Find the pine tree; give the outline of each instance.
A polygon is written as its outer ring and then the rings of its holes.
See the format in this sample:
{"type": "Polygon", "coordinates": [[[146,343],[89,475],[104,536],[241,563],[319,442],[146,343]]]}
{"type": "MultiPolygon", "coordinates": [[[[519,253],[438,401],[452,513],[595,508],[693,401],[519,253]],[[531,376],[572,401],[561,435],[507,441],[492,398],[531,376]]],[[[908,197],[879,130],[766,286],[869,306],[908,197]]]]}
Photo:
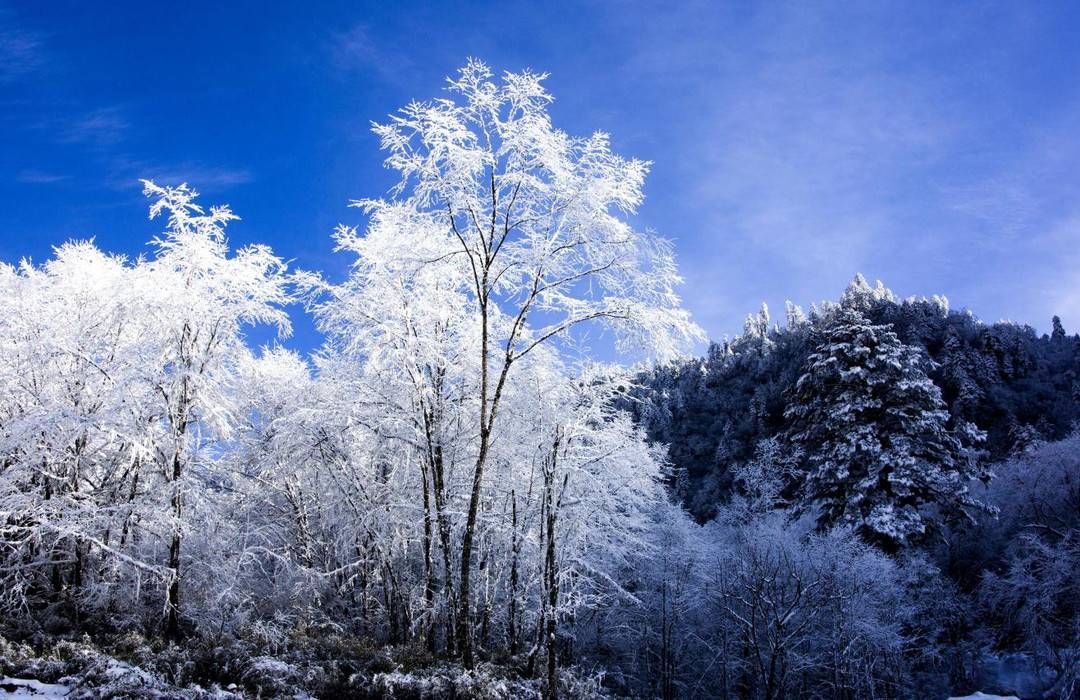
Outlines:
{"type": "Polygon", "coordinates": [[[808,319],[803,309],[789,300],[785,302],[786,317],[788,330],[796,329],[808,323],[808,319]]]}
{"type": "Polygon", "coordinates": [[[892,549],[926,532],[926,505],[938,505],[945,514],[955,514],[980,505],[968,494],[967,483],[980,474],[973,445],[984,439],[982,433],[967,423],[949,427],[949,414],[939,390],[925,374],[933,365],[919,349],[902,344],[890,326],[872,325],[860,311],[841,304],[821,333],[821,338],[794,390],[793,400],[784,414],[792,422],[788,437],[805,451],[807,472],[803,496],[804,505],[817,505],[821,526],[844,523],[853,525],[869,540],[892,549]]]}
{"type": "Polygon", "coordinates": [[[941,355],[942,376],[947,393],[950,389],[954,397],[951,401],[954,415],[969,417],[973,417],[984,398],[984,393],[973,376],[978,358],[970,357],[957,333],[950,333],[945,341],[941,355]]]}
{"type": "Polygon", "coordinates": [[[1052,319],[1052,330],[1051,339],[1056,342],[1063,341],[1066,337],[1066,333],[1063,327],[1060,317],[1055,314],[1052,319]]]}

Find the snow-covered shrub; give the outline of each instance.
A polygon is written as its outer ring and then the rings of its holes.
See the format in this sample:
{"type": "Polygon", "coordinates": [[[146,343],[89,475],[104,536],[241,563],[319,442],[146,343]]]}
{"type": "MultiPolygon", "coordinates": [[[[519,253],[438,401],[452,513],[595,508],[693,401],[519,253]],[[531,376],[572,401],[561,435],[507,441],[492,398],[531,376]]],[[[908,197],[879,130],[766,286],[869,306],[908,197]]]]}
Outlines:
{"type": "Polygon", "coordinates": [[[0,676],[8,676],[15,675],[18,670],[24,668],[35,655],[33,649],[24,643],[12,642],[0,634],[0,676]]]}
{"type": "Polygon", "coordinates": [[[302,679],[300,673],[296,667],[282,660],[271,657],[263,656],[252,660],[243,674],[242,678],[245,683],[257,690],[260,695],[270,696],[279,695],[299,684],[302,679]]]}
{"type": "Polygon", "coordinates": [[[1038,445],[997,468],[997,477],[987,490],[990,500],[1002,510],[998,521],[989,522],[971,535],[973,549],[978,552],[984,572],[977,592],[991,642],[996,649],[1019,650],[1031,655],[1036,671],[1046,666],[1056,678],[1051,691],[1065,698],[1080,685],[1080,533],[1080,434],[1059,442],[1038,445]]]}
{"type": "Polygon", "coordinates": [[[67,689],[65,697],[74,699],[127,698],[155,697],[162,698],[225,698],[231,695],[217,691],[207,691],[195,686],[184,687],[171,683],[160,674],[116,658],[102,651],[88,639],[78,640],[62,640],[51,645],[38,654],[25,645],[0,644],[0,669],[4,675],[62,686],[67,689]]]}
{"type": "MultiPolygon", "coordinates": [[[[380,673],[369,679],[356,679],[364,690],[374,696],[394,698],[401,700],[428,698],[457,697],[463,700],[538,700],[544,696],[543,680],[513,677],[507,674],[507,669],[489,664],[479,664],[474,670],[467,670],[455,665],[441,665],[408,673],[399,671],[380,673]]],[[[601,676],[585,674],[576,669],[566,668],[560,670],[558,677],[559,696],[585,700],[608,697],[601,687],[601,676]]]]}
{"type": "Polygon", "coordinates": [[[981,648],[978,632],[978,614],[973,601],[923,553],[913,553],[898,561],[898,571],[903,592],[904,619],[903,630],[906,637],[905,655],[909,669],[909,679],[906,685],[927,697],[948,695],[951,691],[966,692],[977,689],[976,678],[981,648]]]}
{"type": "Polygon", "coordinates": [[[755,698],[788,697],[799,687],[817,692],[831,687],[844,696],[875,696],[893,691],[899,686],[905,639],[902,632],[904,611],[896,564],[844,528],[818,534],[807,521],[789,522],[783,513],[773,513],[747,523],[729,525],[718,523],[710,528],[715,544],[707,590],[713,625],[704,631],[714,652],[713,693],[755,698]]]}

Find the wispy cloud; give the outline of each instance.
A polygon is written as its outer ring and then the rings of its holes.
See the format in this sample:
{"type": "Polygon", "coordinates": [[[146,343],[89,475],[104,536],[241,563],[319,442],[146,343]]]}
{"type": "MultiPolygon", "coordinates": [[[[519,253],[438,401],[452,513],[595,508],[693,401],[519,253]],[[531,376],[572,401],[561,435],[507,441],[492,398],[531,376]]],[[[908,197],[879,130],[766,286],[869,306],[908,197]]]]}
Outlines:
{"type": "Polygon", "coordinates": [[[199,163],[183,163],[172,166],[163,166],[149,169],[143,177],[154,180],[160,184],[178,185],[185,182],[197,187],[211,189],[221,189],[251,183],[255,178],[249,170],[232,168],[217,167],[199,163]]]}
{"type": "MultiPolygon", "coordinates": [[[[950,204],[956,211],[993,230],[1006,243],[1012,244],[1017,239],[1030,240],[1035,237],[1061,238],[1057,231],[1059,222],[1065,220],[1075,222],[1080,210],[1080,144],[1075,137],[1077,124],[1080,119],[1080,96],[1054,111],[1053,117],[1014,133],[1011,146],[1007,151],[994,154],[993,161],[978,171],[968,182],[946,189],[950,204]]],[[[1069,240],[1070,245],[1078,245],[1079,241],[1069,240]]]]}
{"type": "MultiPolygon", "coordinates": [[[[659,182],[651,185],[652,205],[678,212],[675,223],[688,222],[690,232],[669,231],[702,253],[683,256],[687,303],[717,335],[736,324],[733,307],[751,311],[761,299],[808,301],[835,296],[858,270],[900,288],[922,293],[947,292],[957,284],[956,261],[970,254],[972,229],[955,226],[958,213],[947,204],[947,187],[967,185],[970,174],[985,164],[969,162],[985,142],[998,137],[983,95],[996,93],[995,77],[1010,66],[1014,22],[1006,10],[987,12],[956,8],[763,2],[748,7],[707,3],[677,6],[643,26],[633,13],[611,13],[615,35],[635,37],[619,69],[618,81],[666,97],[650,111],[659,182]],[[671,151],[682,154],[675,164],[662,161],[671,151]],[[717,288],[732,290],[732,299],[718,298],[717,288]],[[998,36],[995,46],[985,46],[986,35],[998,36]],[[959,47],[970,47],[957,64],[959,47]]],[[[1007,205],[988,191],[971,192],[969,199],[987,197],[1007,214],[1032,205],[1021,188],[1007,205]]]]}
{"type": "MultiPolygon", "coordinates": [[[[201,189],[220,190],[252,182],[254,177],[250,169],[215,165],[196,159],[168,162],[133,152],[133,146],[138,143],[139,132],[123,107],[114,104],[67,116],[44,119],[33,126],[36,131],[42,132],[55,143],[82,148],[93,154],[103,170],[102,184],[107,188],[118,191],[139,188],[141,179],[151,179],[161,184],[175,185],[188,183],[201,189]]],[[[16,177],[21,183],[46,184],[58,182],[67,177],[33,169],[26,169],[16,177]]]]}
{"type": "Polygon", "coordinates": [[[68,180],[71,176],[34,170],[23,170],[18,173],[16,177],[16,181],[27,184],[54,184],[61,181],[68,180]]]}
{"type": "Polygon", "coordinates": [[[116,105],[92,108],[67,105],[51,109],[46,115],[37,115],[35,119],[24,119],[20,126],[42,135],[46,139],[57,144],[78,146],[104,152],[111,150],[126,139],[131,125],[123,107],[116,105]]]}
{"type": "Polygon", "coordinates": [[[113,158],[110,165],[112,172],[107,183],[114,190],[123,190],[141,187],[140,179],[149,179],[163,185],[177,185],[186,183],[200,190],[220,190],[253,182],[255,178],[249,169],[216,166],[201,162],[192,161],[170,164],[164,164],[118,156],[113,158]]]}
{"type": "Polygon", "coordinates": [[[957,216],[959,225],[972,231],[970,251],[977,251],[982,265],[991,269],[997,278],[994,285],[982,285],[980,293],[997,296],[1004,315],[1023,319],[1045,330],[1052,314],[1059,314],[1070,329],[1080,326],[1080,149],[1074,133],[1080,116],[1080,94],[1043,110],[1043,119],[1035,124],[1025,124],[1008,133],[1007,147],[994,150],[988,161],[961,184],[944,189],[945,200],[957,216]]]}
{"type": "Polygon", "coordinates": [[[331,38],[330,46],[332,63],[337,69],[347,73],[359,71],[373,74],[386,83],[402,84],[415,69],[415,65],[409,58],[407,52],[381,45],[367,25],[358,24],[346,31],[334,34],[331,38]]]}
{"type": "Polygon", "coordinates": [[[96,109],[84,114],[68,119],[62,120],[56,124],[56,137],[59,142],[73,144],[84,144],[96,146],[111,146],[121,141],[130,125],[121,107],[110,106],[96,109]]]}
{"type": "Polygon", "coordinates": [[[38,33],[26,30],[17,26],[11,14],[0,7],[0,83],[12,82],[28,76],[45,64],[45,55],[42,36],[38,33]]]}
{"type": "MultiPolygon", "coordinates": [[[[715,202],[712,215],[743,232],[750,242],[795,265],[811,268],[847,266],[860,259],[881,225],[893,216],[894,199],[889,192],[897,179],[922,171],[951,135],[947,106],[934,101],[935,84],[878,65],[872,50],[861,52],[855,60],[819,36],[814,42],[815,25],[796,12],[795,16],[763,17],[777,26],[762,35],[774,37],[755,57],[729,59],[726,86],[710,106],[712,117],[701,134],[704,175],[694,193],[702,202],[715,202]]],[[[849,267],[843,271],[845,277],[854,271],[849,267]]]]}

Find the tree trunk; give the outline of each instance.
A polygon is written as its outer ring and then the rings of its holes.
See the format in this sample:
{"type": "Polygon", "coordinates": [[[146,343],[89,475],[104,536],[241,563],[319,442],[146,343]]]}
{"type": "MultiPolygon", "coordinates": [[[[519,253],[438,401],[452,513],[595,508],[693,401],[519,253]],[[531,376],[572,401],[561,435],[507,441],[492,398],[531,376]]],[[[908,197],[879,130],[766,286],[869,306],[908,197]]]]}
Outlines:
{"type": "Polygon", "coordinates": [[[486,430],[482,430],[480,452],[475,467],[466,524],[462,540],[461,569],[457,627],[458,644],[465,667],[471,669],[474,664],[471,635],[470,586],[471,560],[474,534],[482,485],[483,472],[487,457],[489,437],[486,430]]]}
{"type": "Polygon", "coordinates": [[[453,570],[451,558],[450,527],[446,514],[445,503],[444,465],[441,445],[436,444],[433,451],[432,475],[436,525],[442,557],[443,579],[443,593],[446,605],[446,637],[447,653],[452,656],[455,654],[456,617],[455,610],[456,602],[453,586],[453,570]]]}
{"type": "Polygon", "coordinates": [[[511,656],[516,655],[519,649],[519,633],[517,625],[517,592],[519,581],[518,563],[520,546],[517,529],[517,518],[516,493],[512,488],[511,493],[511,508],[512,542],[511,547],[512,557],[509,578],[508,623],[508,636],[509,652],[511,656]]]}
{"type": "MultiPolygon", "coordinates": [[[[173,519],[173,530],[169,550],[168,566],[172,574],[167,596],[166,606],[168,613],[166,627],[166,637],[175,640],[180,638],[180,631],[181,537],[182,509],[183,503],[181,481],[183,466],[183,453],[187,427],[193,406],[193,391],[186,374],[181,381],[180,394],[175,408],[169,415],[175,443],[172,462],[172,482],[173,490],[171,504],[173,519]]],[[[191,340],[191,327],[185,321],[180,342],[180,354],[185,372],[190,372],[192,368],[191,351],[188,344],[191,340]]]]}
{"type": "Polygon", "coordinates": [[[435,588],[432,556],[433,540],[429,478],[428,461],[421,460],[421,468],[424,520],[423,544],[424,564],[424,618],[422,634],[425,645],[429,652],[434,652],[436,647],[435,632],[435,617],[434,602],[435,588]]]}
{"type": "Polygon", "coordinates": [[[180,525],[182,513],[182,495],[180,481],[182,470],[182,462],[179,446],[174,454],[172,478],[173,484],[173,493],[171,502],[174,520],[173,532],[169,550],[168,567],[172,572],[172,579],[169,586],[167,597],[167,606],[168,614],[166,628],[166,637],[175,640],[180,638],[179,614],[180,610],[180,581],[181,577],[180,562],[181,536],[180,525]]]}
{"type": "Polygon", "coordinates": [[[461,569],[457,627],[457,641],[465,668],[471,669],[474,664],[471,635],[470,586],[471,561],[473,541],[484,472],[490,445],[488,402],[488,382],[489,365],[488,356],[489,338],[487,298],[483,295],[487,287],[486,269],[484,279],[478,290],[481,315],[481,361],[479,427],[480,444],[474,468],[467,519],[462,539],[461,569]]]}
{"type": "Polygon", "coordinates": [[[555,479],[560,438],[557,434],[552,449],[550,463],[544,470],[544,506],[547,535],[545,545],[544,585],[546,596],[544,630],[547,661],[545,689],[545,700],[555,700],[557,696],[557,622],[558,588],[556,549],[556,530],[557,508],[555,496],[555,479]]]}

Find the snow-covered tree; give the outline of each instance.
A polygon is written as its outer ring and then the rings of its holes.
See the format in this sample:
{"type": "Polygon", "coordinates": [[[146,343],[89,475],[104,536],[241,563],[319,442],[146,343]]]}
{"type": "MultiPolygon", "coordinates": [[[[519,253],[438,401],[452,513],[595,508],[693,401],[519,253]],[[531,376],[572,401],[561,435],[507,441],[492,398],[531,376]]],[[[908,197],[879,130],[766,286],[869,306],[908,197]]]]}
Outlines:
{"type": "Polygon", "coordinates": [[[982,439],[981,433],[967,423],[953,427],[939,390],[925,374],[930,362],[919,349],[903,345],[889,327],[871,324],[859,309],[841,305],[823,330],[784,414],[790,420],[789,438],[805,450],[807,473],[802,496],[819,509],[821,524],[851,523],[869,538],[893,546],[902,545],[926,532],[929,506],[937,506],[946,516],[980,506],[967,490],[970,480],[988,475],[979,466],[973,443],[982,439]]]}
{"type": "Polygon", "coordinates": [[[748,515],[765,513],[787,505],[784,494],[797,479],[797,467],[801,456],[797,450],[792,450],[778,438],[770,438],[756,444],[753,458],[747,462],[736,466],[733,470],[733,475],[740,494],[735,499],[738,506],[744,506],[748,515]]]}
{"type": "Polygon", "coordinates": [[[143,341],[137,321],[140,310],[131,293],[132,269],[123,258],[105,255],[89,242],[75,242],[56,248],[54,258],[39,268],[26,261],[18,267],[0,266],[0,534],[2,538],[0,576],[8,610],[78,618],[86,603],[101,607],[109,602],[123,571],[163,575],[152,557],[133,551],[133,516],[139,509],[138,473],[144,460],[147,431],[138,408],[146,393],[139,380],[138,350],[143,341]]]}
{"type": "Polygon", "coordinates": [[[471,449],[463,435],[464,413],[476,410],[476,367],[467,360],[475,355],[477,307],[462,290],[461,268],[445,258],[428,219],[399,206],[377,209],[366,236],[358,236],[353,228],[342,227],[334,234],[339,250],[356,256],[346,281],[334,286],[310,274],[302,277],[318,327],[326,334],[326,343],[315,364],[328,401],[325,425],[340,425],[344,464],[351,470],[335,475],[345,483],[356,483],[353,496],[365,502],[376,494],[368,483],[377,475],[351,472],[366,463],[346,458],[349,452],[368,454],[379,448],[379,481],[393,475],[397,484],[390,492],[403,509],[401,528],[407,531],[423,522],[423,532],[414,534],[422,549],[424,600],[417,615],[429,645],[435,645],[437,615],[450,625],[444,641],[452,650],[454,642],[456,547],[465,490],[463,462],[471,449]],[[421,507],[422,519],[414,518],[415,508],[421,507]]]}
{"type": "Polygon", "coordinates": [[[238,365],[250,352],[242,334],[245,325],[270,324],[286,335],[291,326],[283,305],[289,301],[284,263],[264,245],[249,245],[230,255],[224,226],[237,217],[226,207],[214,207],[207,214],[195,201],[198,193],[184,185],[171,189],[145,180],[145,195],[155,198],[150,210],[151,219],[167,213],[166,231],[153,240],[154,258],[137,266],[135,281],[138,297],[143,306],[140,318],[142,336],[140,365],[143,381],[158,401],[151,416],[160,430],[152,449],[152,458],[168,485],[170,513],[168,567],[171,573],[166,605],[168,634],[175,636],[180,632],[180,596],[182,584],[182,542],[185,529],[185,498],[191,487],[191,469],[208,461],[207,449],[217,440],[229,437],[233,424],[233,387],[238,365]]]}
{"type": "Polygon", "coordinates": [[[1046,697],[1071,697],[1080,687],[1080,469],[1080,436],[1073,436],[1063,441],[1037,446],[999,466],[999,475],[987,490],[988,499],[1001,510],[1000,517],[987,522],[975,535],[979,552],[990,557],[980,583],[979,597],[983,611],[995,624],[989,626],[997,640],[1018,640],[1039,667],[1049,666],[1056,676],[1054,692],[1045,692],[1046,697]]]}
{"type": "Polygon", "coordinates": [[[455,276],[476,312],[473,331],[478,342],[470,363],[477,375],[476,413],[471,423],[474,456],[469,499],[461,538],[457,641],[467,665],[472,665],[472,583],[477,525],[487,469],[505,392],[514,366],[541,344],[569,344],[585,327],[597,324],[614,330],[618,348],[666,359],[701,334],[680,307],[675,287],[679,280],[669,243],[633,228],[625,219],[642,202],[642,186],[649,164],[613,154],[606,134],[575,138],[553,127],[546,109],[552,98],[542,86],[544,75],[530,72],[506,73],[498,82],[485,64],[471,60],[448,85],[448,97],[408,105],[387,123],[373,127],[389,154],[385,163],[401,175],[391,201],[365,200],[357,203],[373,215],[368,234],[380,238],[396,237],[401,266],[414,268],[423,262],[448,260],[461,271],[455,276]],[[392,227],[392,233],[379,234],[381,227],[392,227]]]}
{"type": "Polygon", "coordinates": [[[824,533],[812,531],[812,523],[791,519],[784,513],[773,511],[745,520],[740,512],[722,515],[705,529],[712,548],[702,566],[707,582],[702,591],[707,621],[698,628],[711,649],[712,678],[718,697],[761,698],[799,697],[799,688],[826,688],[842,697],[876,696],[894,683],[905,640],[900,628],[905,616],[894,562],[854,536],[849,528],[836,528],[824,533]]]}
{"type": "Polygon", "coordinates": [[[807,323],[808,319],[803,309],[799,305],[795,304],[789,300],[785,302],[785,310],[787,329],[795,329],[807,323]]]}

